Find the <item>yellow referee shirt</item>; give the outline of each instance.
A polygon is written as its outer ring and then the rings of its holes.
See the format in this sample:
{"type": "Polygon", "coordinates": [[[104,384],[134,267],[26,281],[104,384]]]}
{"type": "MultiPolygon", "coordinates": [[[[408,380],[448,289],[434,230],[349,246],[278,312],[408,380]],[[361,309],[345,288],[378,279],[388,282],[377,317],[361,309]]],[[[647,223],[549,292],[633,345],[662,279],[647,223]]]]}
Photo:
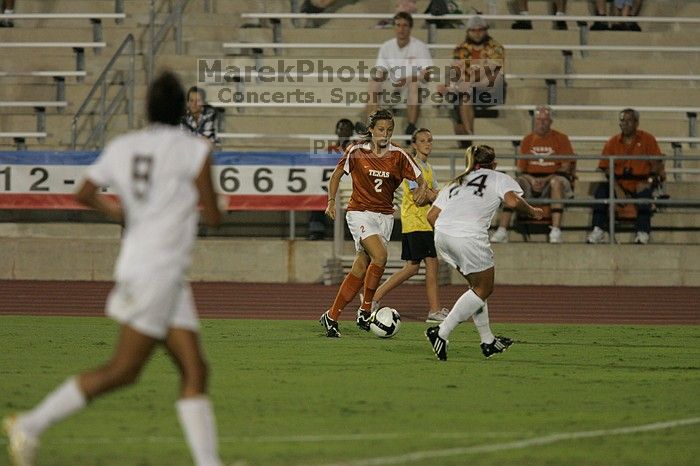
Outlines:
{"type": "MultiPolygon", "coordinates": [[[[418,186],[416,182],[405,180],[402,183],[402,196],[401,211],[402,233],[408,233],[418,231],[432,231],[432,227],[427,220],[427,213],[431,206],[429,204],[424,206],[419,206],[415,203],[411,189],[416,189],[418,186]]],[[[423,176],[428,186],[437,189],[438,185],[435,179],[432,166],[426,162],[421,162],[418,157],[414,157],[415,163],[420,167],[423,176]]]]}

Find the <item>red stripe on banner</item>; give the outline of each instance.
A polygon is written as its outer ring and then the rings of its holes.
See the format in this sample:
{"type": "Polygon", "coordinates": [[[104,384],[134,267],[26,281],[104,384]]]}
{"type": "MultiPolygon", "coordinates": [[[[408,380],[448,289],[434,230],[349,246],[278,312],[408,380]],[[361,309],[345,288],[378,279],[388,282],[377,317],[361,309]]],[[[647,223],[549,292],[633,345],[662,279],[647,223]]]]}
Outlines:
{"type": "MultiPolygon", "coordinates": [[[[229,196],[228,210],[325,210],[327,203],[327,195],[233,195],[229,196]]],[[[87,208],[77,202],[73,194],[0,194],[0,209],[34,209],[57,210],[86,210],[87,208]]]]}
{"type": "Polygon", "coordinates": [[[73,210],[87,210],[88,208],[77,202],[73,194],[0,194],[0,208],[5,209],[20,209],[73,210]]]}
{"type": "Polygon", "coordinates": [[[231,195],[229,198],[228,210],[235,210],[315,210],[325,211],[327,204],[327,195],[231,195]]]}

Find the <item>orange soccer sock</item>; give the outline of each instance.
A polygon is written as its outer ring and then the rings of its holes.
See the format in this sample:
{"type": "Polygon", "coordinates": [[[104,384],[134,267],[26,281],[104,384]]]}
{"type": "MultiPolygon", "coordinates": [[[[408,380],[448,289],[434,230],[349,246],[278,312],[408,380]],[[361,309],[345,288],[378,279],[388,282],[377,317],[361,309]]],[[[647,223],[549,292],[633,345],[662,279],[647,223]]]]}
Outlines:
{"type": "Polygon", "coordinates": [[[385,269],[385,267],[371,263],[368,268],[366,273],[364,282],[363,301],[360,308],[366,311],[370,311],[373,298],[385,269]]]}
{"type": "Polygon", "coordinates": [[[329,313],[329,317],[334,320],[338,320],[339,315],[345,306],[354,299],[363,284],[362,279],[350,273],[345,278],[338,291],[329,313]]]}

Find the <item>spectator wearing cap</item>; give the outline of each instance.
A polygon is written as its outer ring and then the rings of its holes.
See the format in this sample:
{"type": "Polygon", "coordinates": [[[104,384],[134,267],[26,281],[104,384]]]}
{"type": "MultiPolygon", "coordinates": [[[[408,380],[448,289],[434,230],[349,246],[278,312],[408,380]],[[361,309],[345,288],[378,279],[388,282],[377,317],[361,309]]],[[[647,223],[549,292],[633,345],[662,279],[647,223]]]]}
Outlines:
{"type": "MultiPolygon", "coordinates": [[[[505,97],[504,67],[505,53],[503,46],[488,34],[488,24],[483,17],[477,15],[471,17],[468,21],[465,41],[457,45],[453,52],[454,67],[458,69],[462,78],[457,82],[443,83],[438,86],[438,92],[444,95],[452,94],[457,96],[453,111],[454,131],[456,135],[474,135],[475,104],[486,104],[486,102],[476,102],[476,96],[481,95],[485,92],[492,97],[500,92],[500,104],[504,103],[505,97]],[[492,76],[496,73],[494,83],[483,80],[486,75],[483,70],[488,66],[491,70],[492,76]],[[473,80],[474,76],[479,76],[479,83],[473,80]]],[[[460,141],[460,147],[465,148],[471,146],[471,141],[460,141]]]]}
{"type": "MultiPolygon", "coordinates": [[[[555,15],[560,16],[565,15],[566,5],[566,0],[552,0],[552,8],[555,15]]],[[[532,21],[525,19],[519,20],[513,23],[511,27],[513,29],[519,29],[532,30],[532,21]]],[[[520,15],[527,16],[529,13],[528,0],[518,0],[517,4],[520,15]]],[[[554,28],[558,30],[568,30],[566,22],[562,20],[559,20],[554,22],[554,28]]]]}

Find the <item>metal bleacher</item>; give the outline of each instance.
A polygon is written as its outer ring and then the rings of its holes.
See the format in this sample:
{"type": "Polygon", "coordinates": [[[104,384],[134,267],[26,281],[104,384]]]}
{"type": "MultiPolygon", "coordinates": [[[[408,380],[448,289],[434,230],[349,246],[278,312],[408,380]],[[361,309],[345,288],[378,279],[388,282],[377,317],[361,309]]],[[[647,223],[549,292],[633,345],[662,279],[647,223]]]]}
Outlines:
{"type": "MultiPolygon", "coordinates": [[[[591,22],[587,2],[569,2],[568,31],[550,30],[551,16],[537,14],[546,10],[546,2],[530,2],[534,31],[511,31],[512,14],[490,17],[492,35],[506,46],[508,99],[497,118],[477,118],[472,140],[491,143],[507,160],[502,166],[512,165],[515,143],[532,128],[529,113],[535,105],[549,103],[555,110],[554,128],[569,134],[578,154],[595,154],[617,129],[616,112],[625,107],[635,107],[643,113],[640,127],[656,135],[665,153],[676,158],[700,155],[696,116],[700,106],[700,68],[697,25],[700,21],[700,8],[693,2],[646,2],[642,17],[632,19],[642,24],[643,33],[591,31],[580,24],[591,22]]],[[[85,65],[80,71],[74,47],[30,48],[7,45],[0,50],[14,59],[0,66],[0,82],[10,84],[0,95],[0,149],[13,149],[21,142],[30,149],[69,149],[72,118],[112,54],[129,32],[136,36],[137,55],[144,58],[148,44],[148,3],[132,0],[89,3],[96,13],[76,12],[74,17],[58,16],[79,6],[86,10],[85,0],[22,0],[21,11],[14,15],[15,28],[0,30],[0,43],[62,42],[83,45],[85,65]],[[90,50],[95,43],[105,43],[100,56],[90,50]],[[54,31],[39,26],[49,23],[59,25],[54,31]],[[41,11],[51,4],[55,13],[41,11]],[[31,59],[19,60],[22,55],[31,55],[31,59]]],[[[375,59],[377,45],[393,36],[391,30],[373,28],[377,20],[391,16],[385,3],[362,0],[347,2],[336,14],[299,17],[291,12],[289,0],[235,1],[212,0],[203,2],[186,2],[181,45],[166,44],[158,54],[158,65],[177,70],[187,85],[198,83],[197,59],[218,59],[237,66],[276,65],[276,60],[316,57],[375,59]],[[298,27],[307,18],[324,19],[319,28],[298,27]]],[[[225,111],[220,136],[223,150],[308,150],[311,138],[328,138],[336,120],[345,117],[354,121],[364,119],[364,104],[259,104],[248,102],[225,102],[217,98],[218,84],[208,86],[210,103],[225,111]]],[[[434,164],[442,168],[440,177],[446,179],[459,155],[448,107],[424,107],[418,125],[432,128],[435,139],[434,164]]],[[[464,29],[436,29],[426,26],[425,17],[417,14],[414,35],[429,43],[436,58],[449,59],[453,47],[464,39],[464,29]]],[[[668,187],[676,197],[700,199],[692,183],[698,180],[699,161],[687,159],[678,166],[667,165],[673,175],[668,187]]],[[[306,89],[305,82],[263,84],[251,76],[242,81],[221,84],[250,91],[306,89]]],[[[588,209],[572,207],[567,241],[580,241],[588,219],[588,209]]],[[[145,69],[138,64],[134,90],[136,127],[143,123],[143,103],[145,96],[145,69]]],[[[578,165],[582,175],[576,195],[587,197],[590,184],[598,180],[593,159],[578,165]]],[[[128,128],[126,112],[116,112],[103,136],[109,138],[128,128]]],[[[676,242],[700,240],[674,233],[661,241],[676,242]]],[[[366,86],[352,82],[343,85],[350,91],[366,91],[366,86]]],[[[486,11],[486,0],[474,0],[473,7],[486,11]]],[[[398,108],[397,129],[404,129],[403,113],[398,108]]],[[[499,12],[507,13],[506,0],[498,0],[499,12]]],[[[424,11],[428,0],[420,0],[419,11],[424,11]]],[[[296,217],[303,233],[304,216],[296,217]]],[[[665,224],[679,224],[674,218],[665,224]]]]}

